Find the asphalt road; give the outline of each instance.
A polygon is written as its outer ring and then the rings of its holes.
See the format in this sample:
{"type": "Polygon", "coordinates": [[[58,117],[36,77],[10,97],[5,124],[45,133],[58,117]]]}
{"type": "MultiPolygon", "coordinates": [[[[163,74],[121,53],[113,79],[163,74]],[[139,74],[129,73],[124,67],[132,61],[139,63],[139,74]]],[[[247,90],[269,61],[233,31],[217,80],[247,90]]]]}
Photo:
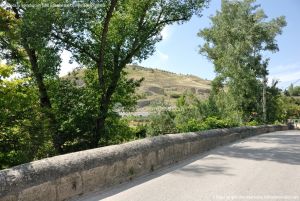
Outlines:
{"type": "Polygon", "coordinates": [[[163,169],[152,174],[135,180],[98,194],[96,193],[80,199],[82,201],[97,201],[99,200],[112,201],[207,201],[217,200],[218,201],[232,200],[241,201],[245,200],[296,201],[300,201],[300,131],[282,131],[262,135],[246,139],[242,141],[215,149],[203,155],[198,156],[182,162],[174,166],[163,169]]]}

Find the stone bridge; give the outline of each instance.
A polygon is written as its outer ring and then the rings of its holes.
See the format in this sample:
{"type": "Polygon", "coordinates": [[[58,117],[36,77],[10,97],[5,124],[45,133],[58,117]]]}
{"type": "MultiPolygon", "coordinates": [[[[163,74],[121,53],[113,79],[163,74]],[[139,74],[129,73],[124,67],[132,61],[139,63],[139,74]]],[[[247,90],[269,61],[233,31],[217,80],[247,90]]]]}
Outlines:
{"type": "Polygon", "coordinates": [[[288,130],[288,126],[281,125],[275,126],[240,127],[227,129],[218,129],[200,132],[176,134],[172,134],[143,139],[121,144],[67,154],[40,160],[7,169],[0,171],[0,201],[60,201],[73,199],[89,193],[102,190],[150,173],[167,166],[178,162],[200,153],[203,153],[218,146],[226,144],[248,137],[270,132],[277,131],[288,130]]]}

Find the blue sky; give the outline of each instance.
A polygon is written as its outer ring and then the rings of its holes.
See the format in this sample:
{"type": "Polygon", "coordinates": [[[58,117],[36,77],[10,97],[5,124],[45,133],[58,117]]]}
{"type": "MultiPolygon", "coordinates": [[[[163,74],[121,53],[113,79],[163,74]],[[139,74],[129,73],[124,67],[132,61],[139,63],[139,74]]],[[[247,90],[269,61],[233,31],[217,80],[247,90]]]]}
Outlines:
{"type": "MultiPolygon", "coordinates": [[[[196,36],[199,30],[209,26],[210,24],[209,16],[214,15],[216,11],[220,9],[221,4],[221,0],[211,0],[208,8],[204,9],[201,18],[195,16],[188,22],[182,25],[174,25],[166,27],[162,32],[163,40],[157,44],[155,53],[146,60],[140,63],[142,66],[161,69],[183,74],[193,74],[205,79],[213,79],[215,75],[214,72],[213,64],[204,57],[198,53],[199,49],[199,46],[205,42],[200,38],[196,36]]],[[[300,78],[300,0],[257,0],[256,4],[260,4],[269,18],[274,18],[283,15],[286,17],[287,25],[283,30],[283,34],[276,38],[278,42],[280,51],[269,55],[271,59],[269,65],[269,71],[270,73],[269,80],[276,79],[280,81],[278,86],[285,89],[289,84],[294,82],[300,78]]],[[[74,68],[74,64],[69,64],[68,61],[70,54],[65,51],[62,56],[63,60],[61,72],[62,75],[74,68]]],[[[300,81],[296,83],[300,86],[300,81]]]]}
{"type": "MultiPolygon", "coordinates": [[[[221,0],[211,0],[209,7],[210,8],[204,9],[202,18],[194,17],[188,22],[182,25],[173,25],[165,28],[162,33],[164,38],[161,42],[157,44],[156,53],[144,61],[139,64],[146,67],[152,67],[166,70],[178,73],[196,75],[202,78],[209,79],[213,79],[215,75],[214,72],[213,64],[204,57],[198,53],[199,49],[199,46],[205,42],[200,38],[196,36],[199,30],[209,26],[210,24],[209,16],[214,15],[216,11],[220,9],[221,4],[221,0]]],[[[296,80],[300,79],[300,0],[258,0],[256,4],[260,4],[269,18],[274,18],[282,15],[286,16],[287,25],[283,30],[283,34],[276,38],[278,42],[280,51],[273,54],[267,55],[271,58],[269,66],[270,75],[268,80],[279,79],[279,87],[284,88],[296,80]]],[[[300,86],[300,81],[298,83],[300,86]]]]}

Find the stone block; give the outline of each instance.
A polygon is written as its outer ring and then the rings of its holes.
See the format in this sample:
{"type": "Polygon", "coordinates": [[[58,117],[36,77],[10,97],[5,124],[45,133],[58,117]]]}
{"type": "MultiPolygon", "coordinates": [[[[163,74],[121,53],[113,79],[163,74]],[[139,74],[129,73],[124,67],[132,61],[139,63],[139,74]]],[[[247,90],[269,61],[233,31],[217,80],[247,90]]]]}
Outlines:
{"type": "Polygon", "coordinates": [[[157,152],[157,158],[156,156],[157,159],[158,167],[162,167],[163,165],[164,159],[165,151],[162,147],[162,149],[159,149],[157,152]]]}
{"type": "Polygon", "coordinates": [[[164,148],[163,163],[163,165],[167,165],[171,164],[175,161],[174,150],[174,145],[169,145],[171,146],[166,146],[168,147],[164,148]]]}
{"type": "Polygon", "coordinates": [[[144,166],[145,170],[149,172],[149,171],[153,171],[158,165],[159,164],[157,159],[157,155],[156,152],[152,151],[146,154],[143,154],[144,166]]]}
{"type": "Polygon", "coordinates": [[[81,175],[83,186],[83,191],[84,193],[94,191],[100,189],[105,186],[105,178],[107,171],[108,166],[102,166],[98,167],[88,170],[82,172],[81,175]]]}
{"type": "Polygon", "coordinates": [[[186,142],[184,145],[183,151],[184,149],[184,155],[185,157],[190,155],[190,150],[191,152],[190,148],[191,149],[190,145],[191,143],[190,142],[186,142]]]}
{"type": "Polygon", "coordinates": [[[138,154],[140,155],[129,157],[126,161],[126,170],[128,174],[128,176],[132,178],[132,177],[140,175],[144,172],[148,172],[147,171],[145,168],[144,160],[142,154],[138,154]]]}
{"type": "Polygon", "coordinates": [[[57,199],[58,201],[62,201],[73,197],[79,195],[83,193],[82,182],[81,176],[79,173],[75,173],[68,176],[60,178],[56,183],[57,191],[57,199]]]}
{"type": "Polygon", "coordinates": [[[174,155],[174,160],[177,161],[183,159],[185,155],[185,148],[184,144],[175,144],[174,147],[174,152],[173,157],[174,155]]]}
{"type": "Polygon", "coordinates": [[[203,144],[203,140],[199,141],[194,141],[190,143],[190,153],[192,154],[196,154],[201,153],[204,148],[203,144]]]}
{"type": "Polygon", "coordinates": [[[126,162],[127,161],[117,161],[110,165],[108,166],[106,171],[105,180],[106,186],[110,186],[114,184],[118,184],[123,182],[127,180],[126,162]]]}
{"type": "Polygon", "coordinates": [[[56,191],[55,184],[51,182],[47,182],[42,184],[28,188],[24,190],[19,194],[18,201],[35,201],[39,200],[48,201],[56,201],[56,191]]]}

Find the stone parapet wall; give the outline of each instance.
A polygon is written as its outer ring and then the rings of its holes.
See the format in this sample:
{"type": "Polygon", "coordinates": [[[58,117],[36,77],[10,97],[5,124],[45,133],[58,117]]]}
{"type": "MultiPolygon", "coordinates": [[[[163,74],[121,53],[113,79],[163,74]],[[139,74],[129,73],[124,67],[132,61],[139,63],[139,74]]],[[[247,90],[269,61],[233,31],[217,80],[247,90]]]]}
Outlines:
{"type": "Polygon", "coordinates": [[[202,153],[218,146],[230,143],[240,139],[264,133],[285,130],[289,129],[285,125],[275,126],[241,127],[226,129],[217,129],[199,132],[176,134],[171,134],[138,140],[118,145],[115,145],[83,151],[62,155],[44,159],[21,165],[0,171],[0,201],[57,201],[68,200],[87,193],[107,188],[146,174],[162,167],[173,164],[196,154],[202,153]]]}

